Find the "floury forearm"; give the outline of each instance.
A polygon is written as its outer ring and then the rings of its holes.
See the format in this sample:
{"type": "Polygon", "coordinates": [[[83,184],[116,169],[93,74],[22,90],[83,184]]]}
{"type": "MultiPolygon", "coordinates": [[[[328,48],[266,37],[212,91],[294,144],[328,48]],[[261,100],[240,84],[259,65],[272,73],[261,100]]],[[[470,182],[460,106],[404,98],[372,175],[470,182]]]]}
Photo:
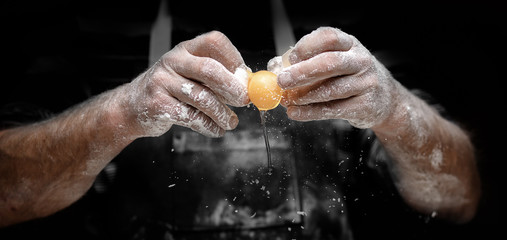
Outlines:
{"type": "Polygon", "coordinates": [[[357,128],[371,128],[375,133],[391,157],[390,167],[395,183],[406,202],[414,208],[422,212],[458,222],[463,222],[471,219],[475,213],[480,192],[479,183],[473,148],[469,138],[461,128],[443,118],[426,103],[405,89],[390,73],[355,37],[335,28],[321,27],[300,39],[287,55],[290,67],[283,64],[283,56],[280,60],[284,66],[278,76],[278,84],[286,91],[282,103],[287,109],[288,118],[300,121],[309,121],[331,119],[344,119],[357,128]]]}
{"type": "Polygon", "coordinates": [[[464,130],[439,115],[437,111],[420,99],[400,86],[398,103],[389,120],[382,125],[374,128],[375,133],[391,157],[390,167],[396,186],[407,203],[416,209],[424,213],[459,222],[469,221],[475,214],[480,194],[480,183],[476,163],[473,145],[464,130]]]}
{"type": "Polygon", "coordinates": [[[135,139],[143,137],[153,137],[162,135],[174,125],[180,125],[211,137],[218,137],[235,128],[238,123],[237,115],[226,105],[244,106],[249,103],[246,87],[246,79],[242,79],[233,73],[238,69],[246,67],[240,53],[224,34],[214,31],[181,43],[164,55],[154,65],[131,82],[104,93],[57,116],[43,122],[6,130],[0,132],[0,226],[3,226],[51,214],[69,205],[81,197],[90,187],[98,173],[121,151],[135,139]]]}
{"type": "Polygon", "coordinates": [[[0,137],[0,227],[29,219],[46,216],[66,207],[81,197],[89,188],[97,175],[109,161],[113,159],[119,152],[133,140],[134,136],[123,118],[120,96],[123,86],[102,94],[57,116],[42,122],[2,131],[0,137]]]}

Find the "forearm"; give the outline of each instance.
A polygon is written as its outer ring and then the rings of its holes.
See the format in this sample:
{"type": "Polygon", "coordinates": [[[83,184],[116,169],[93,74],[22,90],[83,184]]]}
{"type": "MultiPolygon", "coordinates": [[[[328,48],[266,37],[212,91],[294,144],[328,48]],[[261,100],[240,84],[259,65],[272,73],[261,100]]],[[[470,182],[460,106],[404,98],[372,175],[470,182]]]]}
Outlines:
{"type": "Polygon", "coordinates": [[[127,84],[105,93],[54,118],[40,123],[18,128],[0,131],[0,226],[50,214],[67,206],[84,194],[102,168],[124,148],[136,138],[161,136],[175,124],[186,127],[210,137],[224,136],[225,131],[234,129],[238,123],[237,115],[226,105],[245,106],[250,102],[247,92],[247,79],[239,77],[232,72],[246,67],[240,53],[224,34],[214,31],[181,43],[165,54],[149,69],[127,84]]]}
{"type": "Polygon", "coordinates": [[[474,149],[466,133],[456,125],[443,118],[432,108],[423,101],[412,94],[400,85],[398,85],[397,103],[390,117],[383,125],[373,128],[377,136],[391,157],[390,167],[396,186],[408,204],[422,212],[429,214],[435,214],[439,217],[460,222],[469,220],[474,216],[480,193],[479,179],[476,167],[474,149]]]}
{"type": "Polygon", "coordinates": [[[78,199],[87,191],[102,168],[134,139],[123,113],[124,108],[121,94],[123,87],[104,93],[53,118],[42,122],[21,127],[0,131],[0,226],[51,214],[69,205],[78,199]]]}

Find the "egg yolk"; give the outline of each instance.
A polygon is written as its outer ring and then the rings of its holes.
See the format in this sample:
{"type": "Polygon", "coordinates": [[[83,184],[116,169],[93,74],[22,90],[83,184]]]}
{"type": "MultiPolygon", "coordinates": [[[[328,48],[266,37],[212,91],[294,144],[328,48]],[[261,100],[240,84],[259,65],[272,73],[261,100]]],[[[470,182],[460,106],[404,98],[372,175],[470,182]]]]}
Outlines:
{"type": "Polygon", "coordinates": [[[279,105],[283,93],[281,88],[277,85],[277,75],[268,71],[262,70],[257,72],[253,73],[249,76],[248,90],[248,94],[251,101],[259,110],[264,111],[273,109],[279,105]]]}

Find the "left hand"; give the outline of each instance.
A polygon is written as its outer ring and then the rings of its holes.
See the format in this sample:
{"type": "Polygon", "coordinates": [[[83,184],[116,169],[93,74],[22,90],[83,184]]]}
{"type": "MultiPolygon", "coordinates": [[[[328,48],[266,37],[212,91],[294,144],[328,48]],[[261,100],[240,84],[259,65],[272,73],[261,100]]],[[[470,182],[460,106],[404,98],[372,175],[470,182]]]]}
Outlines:
{"type": "Polygon", "coordinates": [[[282,101],[282,105],[286,106],[289,118],[300,121],[306,121],[330,119],[346,119],[354,126],[360,128],[371,128],[382,124],[393,111],[397,102],[400,84],[394,80],[387,69],[354,37],[336,28],[322,27],[300,39],[289,55],[290,66],[282,70],[278,76],[278,83],[285,91],[285,95],[282,101]]]}
{"type": "Polygon", "coordinates": [[[224,135],[226,131],[234,129],[238,123],[238,116],[226,105],[239,106],[246,106],[250,101],[247,94],[247,80],[238,78],[234,73],[238,68],[246,68],[240,53],[223,33],[213,31],[199,36],[191,40],[182,42],[165,54],[149,69],[127,85],[122,96],[128,96],[128,102],[121,109],[130,126],[137,137],[160,136],[169,130],[173,124],[187,127],[206,136],[213,137],[219,137],[224,135]]]}

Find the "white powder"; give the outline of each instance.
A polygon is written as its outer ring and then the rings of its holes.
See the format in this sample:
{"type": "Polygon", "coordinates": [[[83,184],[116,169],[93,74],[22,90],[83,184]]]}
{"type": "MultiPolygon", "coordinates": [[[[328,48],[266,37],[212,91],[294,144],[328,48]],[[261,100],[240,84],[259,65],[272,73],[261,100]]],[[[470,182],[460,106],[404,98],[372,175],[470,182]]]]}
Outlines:
{"type": "Polygon", "coordinates": [[[226,129],[231,129],[230,122],[230,116],[229,114],[230,110],[226,107],[213,96],[212,95],[209,91],[203,90],[197,95],[196,101],[204,108],[212,110],[212,114],[218,117],[218,122],[224,126],[226,126],[226,129]]]}
{"type": "MultiPolygon", "coordinates": [[[[178,104],[179,106],[180,112],[179,110],[180,117],[180,121],[187,119],[189,119],[189,115],[190,107],[185,104],[178,104]]],[[[168,115],[170,118],[169,114],[165,113],[162,117],[162,115],[158,115],[155,117],[161,120],[164,120],[164,116],[166,119],[168,115]]]]}
{"type": "Polygon", "coordinates": [[[239,67],[235,69],[234,76],[241,81],[238,81],[243,84],[245,85],[243,86],[247,86],[248,80],[248,73],[246,67],[239,67]]]}
{"type": "Polygon", "coordinates": [[[234,73],[218,71],[208,66],[202,69],[210,79],[222,79],[224,78],[223,74],[230,75],[223,81],[221,83],[224,87],[218,87],[213,89],[220,101],[233,106],[240,107],[245,105],[244,101],[248,99],[247,93],[248,75],[247,70],[251,70],[244,64],[237,68],[234,73]],[[236,80],[232,81],[231,77],[236,80]]]}
{"type": "MultiPolygon", "coordinates": [[[[144,120],[140,117],[137,119],[145,130],[147,136],[159,136],[163,134],[172,126],[173,122],[171,117],[169,113],[165,113],[163,114],[155,115],[153,119],[146,116],[144,120]]],[[[142,113],[141,116],[146,115],[147,115],[146,111],[143,115],[142,113]]]]}
{"type": "Polygon", "coordinates": [[[437,170],[440,170],[440,166],[442,165],[443,159],[443,155],[441,150],[437,147],[433,149],[433,150],[429,156],[429,158],[431,162],[432,167],[437,170]]]}
{"type": "Polygon", "coordinates": [[[191,93],[194,86],[194,84],[189,83],[186,83],[182,84],[182,86],[181,91],[188,96],[191,93]]]}
{"type": "Polygon", "coordinates": [[[282,62],[282,58],[281,56],[277,56],[268,61],[267,68],[268,71],[272,72],[277,75],[282,71],[283,67],[282,62]]]}
{"type": "Polygon", "coordinates": [[[412,128],[417,137],[413,139],[416,147],[419,148],[423,147],[427,143],[429,136],[430,138],[431,131],[429,131],[426,123],[427,114],[420,110],[422,106],[417,99],[417,102],[413,103],[408,102],[413,100],[408,99],[403,101],[407,102],[405,108],[405,112],[412,128]],[[414,106],[414,104],[419,104],[419,106],[414,106]]]}
{"type": "Polygon", "coordinates": [[[307,213],[304,211],[297,211],[296,213],[299,215],[303,216],[307,216],[307,213]]]}

